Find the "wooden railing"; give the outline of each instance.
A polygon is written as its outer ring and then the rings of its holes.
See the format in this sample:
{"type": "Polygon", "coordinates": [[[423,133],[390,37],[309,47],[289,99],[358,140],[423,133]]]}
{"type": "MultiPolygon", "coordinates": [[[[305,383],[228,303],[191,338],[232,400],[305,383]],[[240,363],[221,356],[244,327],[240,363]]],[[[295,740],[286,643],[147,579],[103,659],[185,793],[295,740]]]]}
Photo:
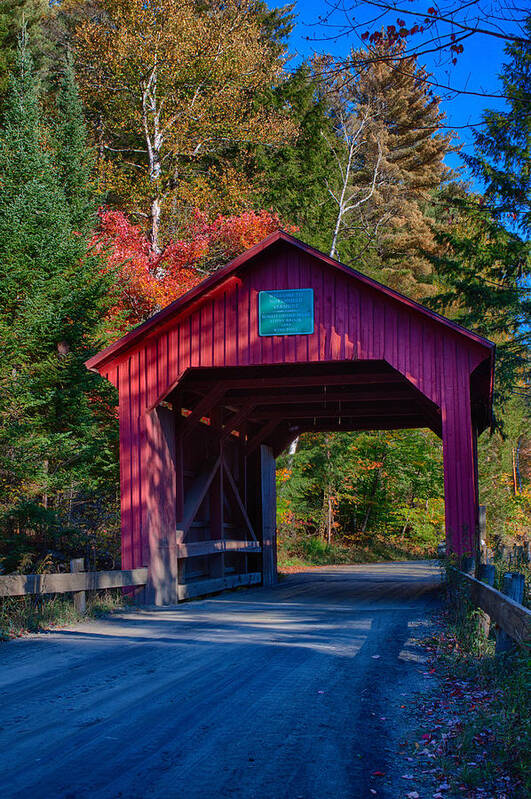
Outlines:
{"type": "MultiPolygon", "coordinates": [[[[39,595],[63,593],[73,593],[74,607],[83,614],[86,608],[86,592],[114,588],[139,587],[147,584],[148,576],[148,567],[126,570],[85,572],[83,558],[70,561],[71,573],[12,575],[0,576],[0,597],[14,597],[28,595],[39,595]]],[[[222,577],[210,579],[196,580],[177,586],[177,599],[181,601],[243,586],[258,585],[262,580],[261,571],[242,574],[226,574],[222,577]]],[[[237,542],[241,551],[260,551],[259,545],[254,542],[237,542]]],[[[186,546],[198,548],[202,544],[192,544],[186,546]]],[[[227,551],[231,549],[231,542],[227,542],[227,551]]]]}
{"type": "MultiPolygon", "coordinates": [[[[484,573],[485,582],[464,571],[460,571],[454,568],[450,569],[450,583],[460,587],[469,601],[484,612],[488,618],[487,625],[491,622],[497,625],[501,633],[497,637],[497,652],[505,651],[510,648],[513,642],[519,645],[529,646],[531,642],[531,611],[509,595],[517,583],[513,578],[522,576],[507,574],[504,581],[507,593],[503,593],[487,583],[493,582],[494,572],[494,566],[479,566],[479,573],[484,573]]],[[[515,594],[520,599],[519,595],[522,591],[515,594]]]]}
{"type": "Polygon", "coordinates": [[[34,574],[22,575],[16,574],[0,576],[0,597],[11,597],[29,595],[39,595],[63,593],[74,593],[74,605],[79,612],[85,612],[85,592],[115,588],[142,586],[147,583],[148,571],[146,567],[129,570],[119,570],[92,572],[83,572],[83,558],[70,561],[71,573],[34,574]]]}
{"type": "Polygon", "coordinates": [[[147,568],[140,568],[131,570],[69,573],[14,575],[0,576],[0,597],[18,596],[30,594],[46,594],[85,591],[146,585],[147,579],[147,568]]]}

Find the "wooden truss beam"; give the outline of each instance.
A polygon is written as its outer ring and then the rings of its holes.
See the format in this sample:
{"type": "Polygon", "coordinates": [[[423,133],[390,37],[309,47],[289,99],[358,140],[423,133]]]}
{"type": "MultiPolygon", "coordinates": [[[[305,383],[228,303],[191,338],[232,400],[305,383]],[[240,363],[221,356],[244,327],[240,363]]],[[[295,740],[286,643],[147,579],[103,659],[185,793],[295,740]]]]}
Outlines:
{"type": "MultiPolygon", "coordinates": [[[[346,385],[392,384],[407,383],[406,379],[399,373],[387,372],[380,373],[352,374],[335,374],[287,376],[283,377],[235,378],[223,378],[223,382],[226,387],[227,391],[253,389],[260,391],[273,388],[282,389],[296,387],[316,387],[346,385]]],[[[203,393],[212,385],[212,379],[208,381],[196,379],[185,385],[187,389],[199,391],[203,393]]]]}
{"type": "Polygon", "coordinates": [[[390,416],[386,418],[378,417],[368,417],[360,419],[342,418],[341,423],[332,421],[317,421],[314,425],[306,421],[298,425],[297,435],[306,432],[348,432],[370,430],[385,430],[417,428],[428,426],[425,419],[418,415],[413,416],[390,416]]]}
{"type": "Polygon", "coordinates": [[[186,496],[182,520],[177,521],[177,535],[182,541],[189,529],[205,497],[213,479],[220,466],[221,460],[221,455],[217,459],[208,461],[203,469],[195,479],[193,484],[190,489],[186,492],[186,496]]]}
{"type": "Polygon", "coordinates": [[[261,553],[260,543],[255,540],[216,540],[211,540],[177,544],[177,558],[187,558],[212,554],[218,554],[226,552],[244,552],[261,553]]]}
{"type": "Polygon", "coordinates": [[[248,530],[253,540],[257,540],[254,530],[249,518],[244,504],[240,496],[238,488],[230,471],[223,460],[223,469],[233,493],[235,499],[248,530]]]}
{"type": "Polygon", "coordinates": [[[260,407],[275,405],[309,404],[316,403],[320,404],[332,402],[382,402],[416,400],[416,395],[405,386],[403,390],[388,390],[383,396],[373,392],[360,391],[352,392],[328,392],[324,390],[320,393],[308,393],[298,394],[294,393],[270,394],[263,390],[256,394],[249,394],[236,397],[227,395],[223,403],[224,407],[232,407],[237,408],[240,401],[245,403],[240,410],[253,406],[260,407]]]}
{"type": "Polygon", "coordinates": [[[275,417],[263,426],[253,438],[251,438],[247,445],[245,452],[246,456],[250,454],[271,435],[281,422],[283,421],[281,417],[275,417]]]}
{"type": "Polygon", "coordinates": [[[196,405],[189,416],[182,418],[181,434],[183,437],[189,434],[196,424],[202,417],[210,412],[219,402],[226,390],[226,386],[224,382],[220,382],[215,385],[196,405]]]}
{"type": "Polygon", "coordinates": [[[256,405],[256,400],[249,401],[251,402],[246,402],[239,411],[232,416],[224,426],[223,431],[221,434],[221,441],[224,441],[233,431],[238,430],[241,425],[246,421],[256,405]]]}
{"type": "MultiPolygon", "coordinates": [[[[277,424],[279,420],[292,420],[314,418],[319,419],[332,418],[358,418],[362,421],[365,416],[373,418],[379,417],[379,418],[403,416],[420,416],[421,413],[413,401],[409,407],[375,407],[375,402],[365,407],[356,407],[352,408],[350,404],[346,404],[340,408],[306,408],[283,410],[279,412],[277,407],[274,412],[279,414],[276,418],[277,424]]],[[[253,413],[253,418],[260,420],[264,420],[271,417],[266,411],[261,411],[253,413]]]]}

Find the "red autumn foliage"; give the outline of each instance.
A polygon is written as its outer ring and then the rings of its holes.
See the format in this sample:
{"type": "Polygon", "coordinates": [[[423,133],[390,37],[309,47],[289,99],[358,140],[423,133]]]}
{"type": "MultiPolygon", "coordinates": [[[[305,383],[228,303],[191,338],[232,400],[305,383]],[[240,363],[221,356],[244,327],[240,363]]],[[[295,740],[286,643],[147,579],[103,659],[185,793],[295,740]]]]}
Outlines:
{"type": "Polygon", "coordinates": [[[111,312],[113,327],[123,330],[146,319],[200,282],[207,275],[282,226],[278,215],[267,211],[251,211],[231,216],[219,216],[210,222],[201,211],[195,211],[189,224],[186,237],[169,242],[161,253],[156,253],[142,228],[132,224],[122,212],[100,208],[100,227],[92,241],[93,247],[104,255],[109,269],[115,270],[119,298],[111,312]]]}

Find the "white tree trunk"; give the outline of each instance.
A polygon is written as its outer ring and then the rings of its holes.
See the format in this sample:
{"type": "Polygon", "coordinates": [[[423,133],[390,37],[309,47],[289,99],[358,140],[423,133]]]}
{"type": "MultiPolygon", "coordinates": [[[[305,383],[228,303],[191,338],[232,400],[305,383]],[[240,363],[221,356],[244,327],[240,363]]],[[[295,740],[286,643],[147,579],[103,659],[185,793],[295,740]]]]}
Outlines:
{"type": "Polygon", "coordinates": [[[157,254],[161,252],[160,237],[160,230],[162,199],[160,192],[161,164],[161,150],[164,138],[160,129],[160,109],[157,98],[157,67],[156,62],[142,88],[142,119],[144,134],[148,156],[148,171],[149,179],[153,183],[155,191],[151,206],[151,226],[150,237],[153,251],[157,254]]]}

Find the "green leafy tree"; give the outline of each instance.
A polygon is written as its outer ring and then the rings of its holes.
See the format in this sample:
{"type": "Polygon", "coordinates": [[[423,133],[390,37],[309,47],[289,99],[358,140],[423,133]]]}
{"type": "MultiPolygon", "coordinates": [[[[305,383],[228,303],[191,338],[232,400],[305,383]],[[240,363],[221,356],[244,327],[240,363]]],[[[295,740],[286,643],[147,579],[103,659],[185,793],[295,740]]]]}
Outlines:
{"type": "MultiPolygon", "coordinates": [[[[160,0],[156,3],[139,0],[98,0],[96,13],[76,26],[75,47],[82,96],[98,131],[103,186],[130,211],[148,220],[153,249],[158,253],[178,211],[194,197],[196,206],[203,204],[205,193],[212,198],[213,188],[208,176],[199,176],[196,168],[209,162],[215,174],[214,163],[237,143],[267,142],[280,144],[290,132],[287,117],[255,102],[264,85],[281,79],[282,69],[278,40],[279,21],[269,17],[266,26],[263,5],[235,0],[198,3],[193,0],[160,0]]],[[[233,197],[242,194],[241,182],[233,169],[218,173],[214,194],[233,197]]]]}
{"type": "Polygon", "coordinates": [[[390,550],[394,546],[402,551],[433,552],[442,535],[444,524],[444,509],[442,475],[442,451],[440,441],[427,430],[412,431],[312,434],[301,435],[297,452],[283,455],[279,460],[278,483],[280,534],[290,538],[304,550],[309,541],[316,538],[328,544],[378,549],[383,538],[390,550]]]}
{"type": "Polygon", "coordinates": [[[531,516],[529,512],[531,497],[531,405],[530,398],[521,392],[511,394],[503,406],[503,429],[498,428],[492,435],[482,435],[479,440],[479,468],[480,502],[486,506],[487,518],[487,536],[489,545],[494,546],[512,540],[519,544],[529,539],[531,532],[531,516]]]}

